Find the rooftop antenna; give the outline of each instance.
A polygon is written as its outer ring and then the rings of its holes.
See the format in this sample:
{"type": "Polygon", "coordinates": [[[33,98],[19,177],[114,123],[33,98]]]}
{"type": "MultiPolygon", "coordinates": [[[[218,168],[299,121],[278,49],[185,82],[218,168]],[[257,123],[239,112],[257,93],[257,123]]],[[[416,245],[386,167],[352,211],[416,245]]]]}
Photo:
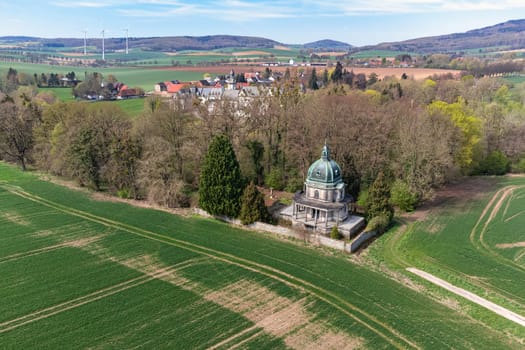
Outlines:
{"type": "Polygon", "coordinates": [[[102,36],[102,59],[104,62],[105,58],[105,31],[104,28],[101,32],[102,36]]]}
{"type": "Polygon", "coordinates": [[[85,29],[82,31],[84,34],[84,56],[88,55],[87,54],[87,29],[85,29]]]}
{"type": "Polygon", "coordinates": [[[125,54],[127,55],[129,52],[128,38],[128,34],[129,30],[127,28],[123,30],[126,32],[126,43],[125,54]]]}

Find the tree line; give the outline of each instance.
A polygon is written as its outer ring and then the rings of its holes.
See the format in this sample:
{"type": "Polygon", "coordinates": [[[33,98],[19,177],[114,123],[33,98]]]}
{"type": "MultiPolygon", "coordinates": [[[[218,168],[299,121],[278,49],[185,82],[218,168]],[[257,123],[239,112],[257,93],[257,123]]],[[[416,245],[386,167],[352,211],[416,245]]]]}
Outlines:
{"type": "MultiPolygon", "coordinates": [[[[0,94],[0,158],[16,162],[24,169],[29,165],[54,174],[74,179],[81,185],[97,190],[105,190],[122,197],[149,200],[170,207],[185,207],[199,204],[199,193],[205,178],[217,165],[206,171],[210,143],[219,135],[231,145],[240,171],[233,177],[239,181],[233,188],[243,188],[250,183],[293,192],[302,189],[309,166],[316,159],[325,140],[329,143],[333,158],[340,164],[348,191],[370,209],[370,198],[376,198],[378,193],[388,193],[391,204],[410,210],[420,201],[430,198],[435,190],[448,181],[465,175],[502,173],[525,170],[525,85],[514,86],[502,79],[465,76],[460,79],[436,78],[419,81],[389,77],[369,83],[364,89],[333,78],[334,70],[323,88],[303,92],[301,77],[293,75],[269,90],[264,90],[245,105],[226,99],[203,103],[190,97],[166,100],[156,97],[147,97],[142,115],[133,121],[116,104],[60,103],[27,87],[0,94]],[[381,190],[371,187],[381,177],[381,190]]],[[[232,172],[232,166],[221,165],[224,173],[212,175],[208,182],[232,172]]],[[[224,195],[202,192],[200,197],[224,195]]],[[[385,203],[379,210],[389,210],[385,203]]],[[[240,213],[239,203],[234,211],[240,213]]]]}

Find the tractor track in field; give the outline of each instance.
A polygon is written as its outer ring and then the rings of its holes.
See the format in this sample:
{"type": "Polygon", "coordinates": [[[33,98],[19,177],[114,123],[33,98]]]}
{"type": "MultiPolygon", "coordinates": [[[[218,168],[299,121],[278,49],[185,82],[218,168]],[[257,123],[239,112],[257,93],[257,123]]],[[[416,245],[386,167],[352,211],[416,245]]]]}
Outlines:
{"type": "Polygon", "coordinates": [[[10,262],[29,257],[45,253],[64,248],[71,247],[80,247],[88,244],[93,242],[99,238],[95,236],[91,238],[80,240],[73,240],[64,242],[57,244],[36,249],[10,255],[4,257],[0,257],[0,264],[10,262]]]}
{"type": "Polygon", "coordinates": [[[0,258],[0,264],[8,262],[14,261],[28,257],[37,255],[64,248],[70,246],[67,242],[66,243],[62,243],[41,248],[14,254],[3,257],[0,258]]]}
{"type": "Polygon", "coordinates": [[[192,259],[170,266],[164,269],[151,274],[146,274],[99,290],[83,296],[24,315],[17,318],[0,323],[0,334],[39,320],[44,319],[59,313],[76,308],[81,306],[110,296],[141,285],[156,279],[160,279],[165,276],[192,263],[192,259]]]}
{"type": "MultiPolygon", "coordinates": [[[[6,185],[0,185],[2,187],[13,194],[74,216],[78,217],[139,236],[183,249],[257,273],[264,275],[289,286],[308,293],[338,310],[358,323],[376,334],[394,347],[399,349],[412,348],[420,349],[420,347],[388,325],[333,293],[309,282],[272,267],[203,246],[161,234],[109,219],[59,204],[24,191],[18,187],[6,185]]],[[[1,330],[5,332],[5,327],[0,323],[1,330]]],[[[34,316],[39,319],[44,317],[34,316]]]]}

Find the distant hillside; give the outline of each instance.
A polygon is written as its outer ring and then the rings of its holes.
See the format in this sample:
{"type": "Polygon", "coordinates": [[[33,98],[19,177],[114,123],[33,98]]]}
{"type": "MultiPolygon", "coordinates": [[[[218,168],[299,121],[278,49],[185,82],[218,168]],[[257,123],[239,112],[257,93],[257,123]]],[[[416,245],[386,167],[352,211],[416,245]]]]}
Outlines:
{"type": "MultiPolygon", "coordinates": [[[[129,43],[131,47],[154,51],[198,50],[208,50],[225,48],[229,47],[250,48],[271,48],[282,43],[273,40],[257,37],[222,35],[200,36],[199,37],[187,36],[163,37],[137,38],[129,38],[129,43]]],[[[45,47],[79,47],[84,45],[83,38],[60,38],[50,39],[26,37],[12,37],[0,37],[0,41],[9,42],[36,42],[45,47]]],[[[106,50],[115,50],[122,49],[126,38],[106,38],[105,43],[106,50]]],[[[86,45],[95,46],[100,49],[102,44],[101,38],[89,38],[86,45]]]]}
{"type": "Polygon", "coordinates": [[[488,27],[473,30],[463,33],[457,33],[445,35],[413,39],[399,42],[382,43],[378,45],[362,47],[360,49],[388,50],[412,52],[425,53],[452,52],[459,52],[471,49],[498,47],[504,47],[510,49],[518,49],[525,48],[525,18],[518,20],[514,20],[488,27]]]}
{"type": "Polygon", "coordinates": [[[339,50],[346,51],[352,48],[353,46],[347,43],[342,42],[328,39],[323,39],[325,40],[321,40],[309,43],[304,44],[303,47],[309,49],[319,49],[324,51],[329,50],[339,50]]]}

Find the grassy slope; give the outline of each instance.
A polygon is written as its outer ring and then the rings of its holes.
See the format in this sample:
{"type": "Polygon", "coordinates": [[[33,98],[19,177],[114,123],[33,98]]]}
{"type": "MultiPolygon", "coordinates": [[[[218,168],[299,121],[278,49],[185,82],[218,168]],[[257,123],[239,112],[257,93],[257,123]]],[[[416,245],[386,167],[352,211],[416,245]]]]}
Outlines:
{"type": "MultiPolygon", "coordinates": [[[[366,347],[377,349],[395,346],[410,347],[410,343],[427,348],[483,348],[520,347],[500,333],[485,327],[382,275],[352,263],[345,255],[323,253],[300,244],[293,244],[261,234],[236,229],[214,220],[178,217],[162,212],[143,209],[116,203],[92,201],[86,193],[71,190],[38,180],[31,174],[23,174],[10,166],[0,163],[0,220],[4,229],[0,235],[0,273],[8,278],[10,304],[1,304],[0,344],[32,347],[36,344],[54,348],[69,344],[75,347],[95,347],[102,346],[207,347],[249,328],[253,323],[246,314],[210,301],[203,297],[213,291],[247,280],[291,301],[307,300],[307,310],[317,321],[331,325],[330,329],[364,339],[366,347]],[[112,288],[124,279],[143,278],[140,262],[153,261],[154,268],[188,264],[177,273],[189,284],[171,283],[156,279],[115,293],[68,310],[62,310],[52,317],[44,318],[5,332],[5,323],[18,316],[84,297],[104,288],[112,288]],[[27,253],[65,242],[80,241],[97,236],[98,241],[77,246],[69,246],[32,255],[27,253]]],[[[284,346],[283,339],[267,333],[249,338],[249,332],[236,341],[246,340],[245,346],[255,348],[274,348],[284,346]]]]}
{"type": "MultiPolygon", "coordinates": [[[[141,98],[139,99],[131,99],[121,100],[106,102],[107,101],[99,102],[94,103],[109,103],[116,104],[122,108],[131,118],[136,117],[141,114],[144,110],[144,104],[145,100],[141,98]]],[[[75,99],[71,92],[71,88],[39,88],[39,91],[43,92],[48,91],[52,92],[61,102],[70,102],[75,101],[75,99]]]]}
{"type": "MultiPolygon", "coordinates": [[[[525,186],[525,178],[485,178],[486,190],[481,189],[477,199],[450,200],[431,212],[425,220],[399,227],[395,233],[381,237],[371,250],[374,261],[382,260],[389,266],[399,270],[413,265],[466,289],[520,314],[525,316],[525,297],[523,293],[525,286],[525,252],[524,247],[500,249],[495,244],[521,242],[525,241],[523,227],[525,227],[525,216],[521,215],[525,210],[524,190],[520,188],[504,196],[506,186],[525,186]]],[[[506,329],[506,322],[492,314],[487,314],[480,309],[460,300],[471,315],[483,322],[494,324],[496,328],[506,329]]],[[[519,326],[512,326],[510,331],[525,342],[523,328],[519,326]]]]}

